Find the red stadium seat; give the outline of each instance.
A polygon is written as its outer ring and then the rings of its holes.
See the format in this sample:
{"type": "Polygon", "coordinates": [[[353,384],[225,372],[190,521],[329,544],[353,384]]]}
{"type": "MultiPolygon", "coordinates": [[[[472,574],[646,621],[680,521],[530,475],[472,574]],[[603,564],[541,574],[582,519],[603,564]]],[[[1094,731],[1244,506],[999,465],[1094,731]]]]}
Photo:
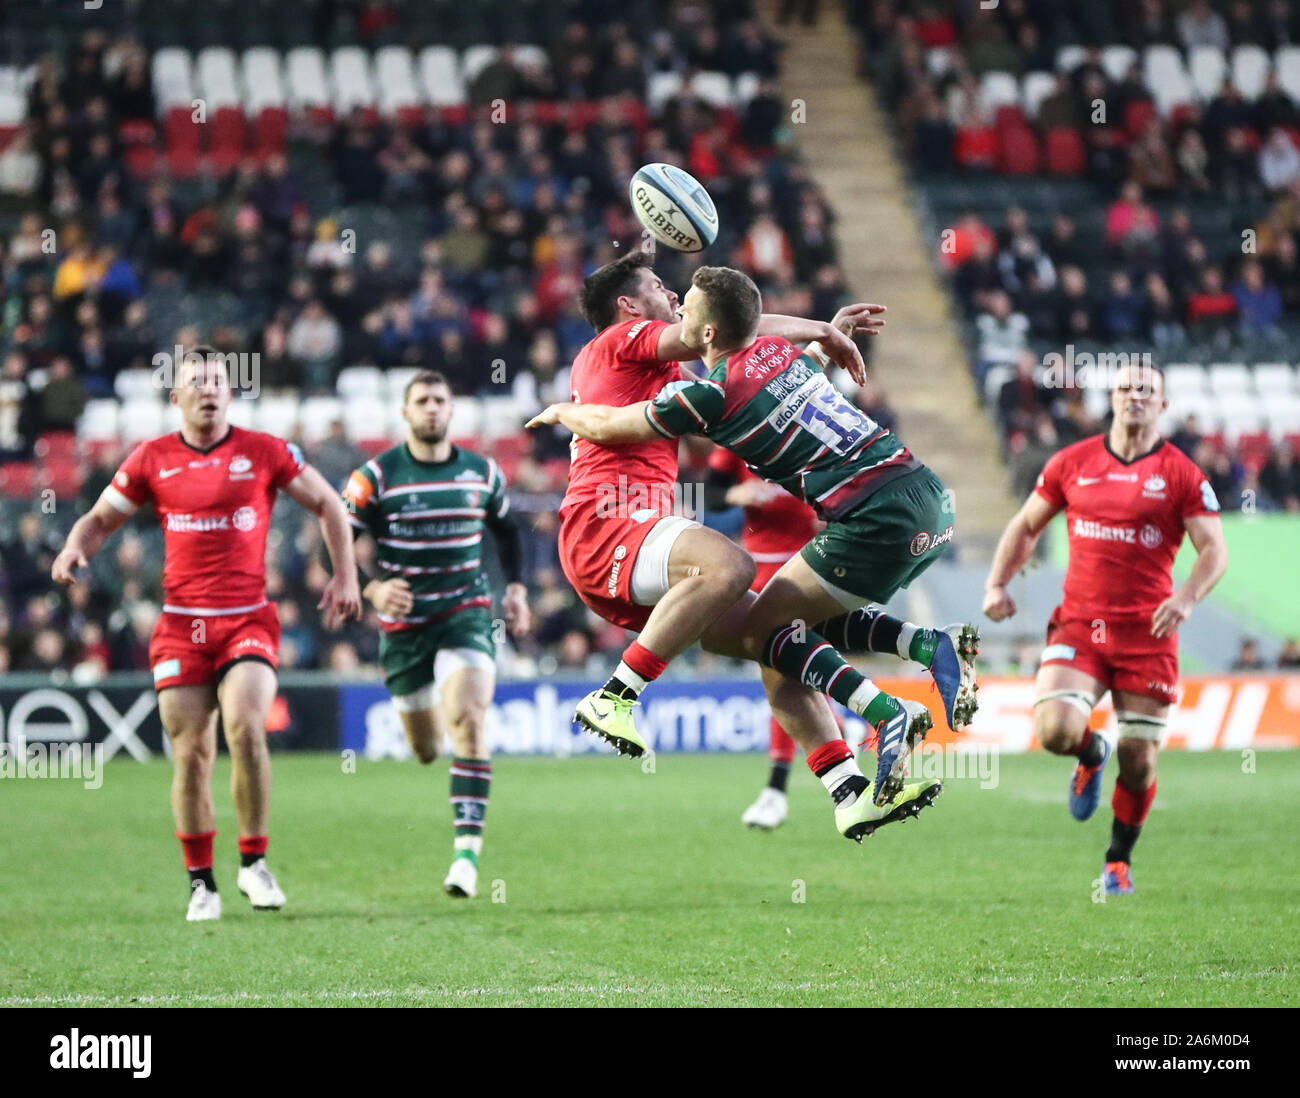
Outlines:
{"type": "Polygon", "coordinates": [[[998,148],[996,129],[979,127],[962,127],[957,133],[954,148],[954,158],[959,166],[973,170],[991,170],[996,164],[998,148]]]}
{"type": "Polygon", "coordinates": [[[1300,459],[1300,433],[1293,433],[1285,436],[1285,440],[1291,445],[1293,451],[1298,459],[1300,459]]]}
{"type": "Polygon", "coordinates": [[[20,499],[28,499],[32,496],[36,478],[36,468],[33,462],[10,462],[0,465],[0,493],[8,497],[20,499]]]}
{"type": "Polygon", "coordinates": [[[998,171],[1010,175],[1033,175],[1039,171],[1040,155],[1037,139],[1032,129],[1024,125],[1013,125],[999,130],[998,171]]]}
{"type": "Polygon", "coordinates": [[[241,110],[232,106],[218,109],[211,131],[210,160],[213,171],[222,176],[233,170],[239,163],[242,157],[244,141],[244,118],[241,110]]]}
{"type": "Polygon", "coordinates": [[[265,107],[258,113],[255,124],[256,141],[260,156],[264,152],[282,152],[286,143],[289,119],[288,111],[280,107],[265,107]]]}
{"type": "Polygon", "coordinates": [[[1155,103],[1148,99],[1131,101],[1125,106],[1124,121],[1124,127],[1127,134],[1130,138],[1137,138],[1146,126],[1150,119],[1157,116],[1157,109],[1155,103]]]}
{"type": "Polygon", "coordinates": [[[77,438],[75,433],[70,431],[60,431],[43,433],[37,440],[33,448],[33,452],[37,459],[44,461],[77,460],[77,438]]]}
{"type": "Polygon", "coordinates": [[[40,467],[36,477],[39,487],[53,489],[57,498],[69,499],[77,494],[82,481],[82,469],[80,463],[74,459],[61,458],[44,462],[40,467]]]}
{"type": "Polygon", "coordinates": [[[1271,449],[1271,440],[1267,431],[1261,432],[1245,433],[1239,436],[1237,444],[1239,454],[1243,462],[1251,468],[1257,469],[1267,463],[1271,449]]]}
{"type": "Polygon", "coordinates": [[[1047,170],[1052,174],[1058,175],[1075,176],[1082,174],[1086,161],[1083,143],[1079,131],[1066,127],[1049,129],[1046,135],[1046,154],[1047,170]]]}
{"type": "Polygon", "coordinates": [[[995,127],[1000,130],[1013,127],[1021,127],[1026,126],[1027,122],[1023,108],[1016,104],[1004,104],[995,110],[995,127]]]}
{"type": "Polygon", "coordinates": [[[141,145],[152,145],[156,137],[156,129],[153,123],[149,121],[136,119],[123,122],[119,129],[119,137],[124,146],[141,145]]]}
{"type": "Polygon", "coordinates": [[[150,177],[154,172],[158,159],[155,151],[150,145],[135,145],[124,148],[123,157],[127,172],[134,178],[143,179],[150,177]]]}

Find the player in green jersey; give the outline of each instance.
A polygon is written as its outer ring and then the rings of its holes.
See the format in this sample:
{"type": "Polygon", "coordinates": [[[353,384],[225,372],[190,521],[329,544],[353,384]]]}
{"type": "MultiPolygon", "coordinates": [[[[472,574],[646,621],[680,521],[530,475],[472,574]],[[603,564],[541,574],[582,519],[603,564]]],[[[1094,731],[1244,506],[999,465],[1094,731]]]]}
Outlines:
{"type": "MultiPolygon", "coordinates": [[[[815,343],[804,353],[784,339],[756,335],[762,295],[747,276],[730,268],[698,268],[680,311],[683,343],[701,351],[709,375],[667,386],[655,399],[621,407],[561,404],[545,410],[533,423],[558,423],[602,446],[697,432],[740,455],[754,471],[814,506],[828,526],[782,568],[756,599],[741,599],[712,632],[736,637],[731,654],[752,658],[831,696],[866,719],[877,730],[876,804],[882,804],[901,791],[908,755],[933,724],[924,705],[886,695],[847,663],[827,639],[829,635],[846,651],[888,651],[928,666],[940,691],[951,728],[967,725],[975,710],[974,656],[979,638],[974,626],[925,630],[866,606],[887,601],[941,555],[953,534],[951,498],[940,481],[893,436],[848,402],[821,372],[827,360],[815,343]]],[[[844,781],[863,782],[845,758],[828,759],[830,777],[842,764],[844,781]]]]}
{"type": "Polygon", "coordinates": [[[453,406],[451,388],[443,375],[424,370],[407,383],[402,412],[409,428],[405,442],[378,455],[353,472],[343,492],[356,534],[374,538],[379,576],[363,579],[363,595],[378,611],[382,629],[380,656],[386,683],[414,754],[422,763],[434,762],[446,731],[454,751],[450,767],[455,854],[443,888],[453,897],[474,897],[492,769],[485,723],[494,688],[495,651],[490,592],[481,556],[484,529],[494,532],[507,585],[502,602],[506,625],[515,637],[526,633],[531,623],[526,590],[520,579],[520,543],[501,470],[493,460],[453,445],[447,437],[453,406]]]}

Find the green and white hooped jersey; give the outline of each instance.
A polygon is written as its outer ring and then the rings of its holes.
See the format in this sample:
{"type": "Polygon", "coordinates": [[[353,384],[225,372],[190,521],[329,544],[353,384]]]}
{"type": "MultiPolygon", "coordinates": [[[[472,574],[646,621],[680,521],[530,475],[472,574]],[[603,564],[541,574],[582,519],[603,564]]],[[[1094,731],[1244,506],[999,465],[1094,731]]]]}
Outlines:
{"type": "Polygon", "coordinates": [[[415,598],[411,615],[398,620],[379,615],[384,629],[390,632],[427,625],[472,607],[490,607],[492,602],[481,553],[485,520],[503,518],[509,509],[505,478],[495,461],[455,446],[447,462],[427,462],[416,459],[404,443],[378,455],[353,472],[343,492],[353,527],[375,538],[379,579],[407,578],[415,598]]]}
{"type": "Polygon", "coordinates": [[[690,432],[703,435],[741,457],[753,471],[813,506],[821,517],[829,521],[846,514],[883,485],[922,465],[900,441],[841,395],[822,370],[830,361],[815,350],[804,352],[780,337],[760,337],[754,344],[719,361],[704,379],[669,383],[645,409],[646,419],[659,434],[671,439],[690,432]]]}

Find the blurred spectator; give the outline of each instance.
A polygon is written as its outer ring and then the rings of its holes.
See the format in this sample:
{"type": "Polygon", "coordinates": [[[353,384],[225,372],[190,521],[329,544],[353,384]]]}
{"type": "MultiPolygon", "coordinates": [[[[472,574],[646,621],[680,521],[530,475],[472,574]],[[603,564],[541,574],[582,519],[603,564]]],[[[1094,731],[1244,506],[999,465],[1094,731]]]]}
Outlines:
{"type": "Polygon", "coordinates": [[[1296,461],[1294,451],[1289,443],[1283,442],[1272,450],[1267,461],[1260,471],[1259,480],[1263,490],[1279,508],[1289,511],[1300,511],[1300,465],[1296,461]]]}
{"type": "Polygon", "coordinates": [[[1242,333],[1248,337],[1265,337],[1280,338],[1282,334],[1280,327],[1283,309],[1281,296],[1276,286],[1266,282],[1262,265],[1257,260],[1243,263],[1241,279],[1232,289],[1242,333]]]}
{"type": "Polygon", "coordinates": [[[1286,189],[1300,177],[1300,153],[1289,134],[1280,127],[1275,127],[1261,146],[1258,157],[1258,168],[1260,177],[1267,191],[1273,193],[1286,189]]]}
{"type": "Polygon", "coordinates": [[[1261,671],[1266,669],[1258,643],[1254,638],[1246,637],[1241,639],[1237,655],[1231,666],[1233,671],[1261,671]]]}
{"type": "Polygon", "coordinates": [[[1024,315],[1014,311],[1010,297],[1001,290],[989,295],[988,309],[975,320],[979,338],[978,361],[978,376],[981,383],[992,367],[999,365],[1010,366],[1014,364],[1026,347],[1028,323],[1024,315]]]}
{"type": "Polygon", "coordinates": [[[342,344],[341,331],[337,322],[326,312],[322,303],[314,299],[308,303],[287,331],[287,352],[303,366],[305,384],[314,389],[327,388],[332,381],[342,344]]]}
{"type": "Polygon", "coordinates": [[[340,419],[335,419],[330,424],[327,436],[307,451],[308,460],[330,484],[341,490],[352,471],[366,462],[367,456],[363,450],[347,438],[344,422],[340,419]]]}
{"type": "Polygon", "coordinates": [[[1211,6],[1208,0],[1194,0],[1176,21],[1179,40],[1183,48],[1188,51],[1201,46],[1213,47],[1221,52],[1227,52],[1231,44],[1226,22],[1211,6]]]}
{"type": "Polygon", "coordinates": [[[1300,668],[1300,640],[1293,637],[1286,640],[1279,654],[1277,664],[1279,669],[1290,670],[1300,668]]]}

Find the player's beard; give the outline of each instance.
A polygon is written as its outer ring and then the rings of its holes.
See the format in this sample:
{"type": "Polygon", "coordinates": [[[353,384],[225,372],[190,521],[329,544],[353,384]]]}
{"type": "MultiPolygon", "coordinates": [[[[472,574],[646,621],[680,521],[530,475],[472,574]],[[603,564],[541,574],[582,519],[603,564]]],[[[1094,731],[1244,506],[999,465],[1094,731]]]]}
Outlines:
{"type": "Polygon", "coordinates": [[[412,427],[412,431],[417,441],[427,445],[435,445],[440,443],[448,436],[449,424],[439,427],[422,428],[412,427]]]}

